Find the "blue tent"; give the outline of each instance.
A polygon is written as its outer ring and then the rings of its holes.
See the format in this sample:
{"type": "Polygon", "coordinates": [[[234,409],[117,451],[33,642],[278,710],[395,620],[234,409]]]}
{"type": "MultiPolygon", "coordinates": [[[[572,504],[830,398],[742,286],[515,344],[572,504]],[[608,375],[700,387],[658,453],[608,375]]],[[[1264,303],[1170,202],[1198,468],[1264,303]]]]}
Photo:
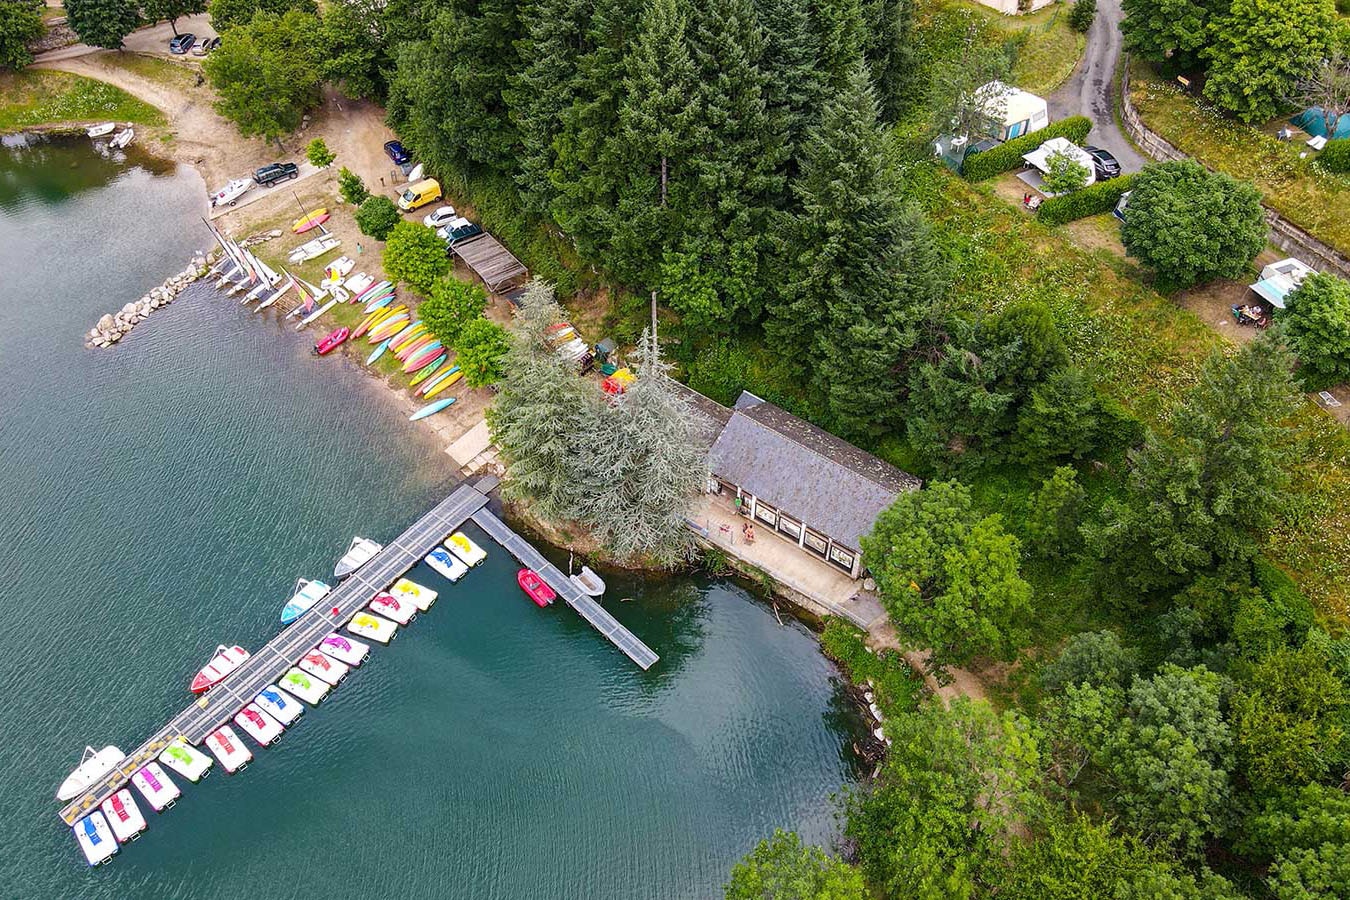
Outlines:
{"type": "Polygon", "coordinates": [[[1339,118],[1334,129],[1334,134],[1327,135],[1326,122],[1322,107],[1311,107],[1290,120],[1292,124],[1313,136],[1340,139],[1350,138],[1350,113],[1343,113],[1339,118]]]}

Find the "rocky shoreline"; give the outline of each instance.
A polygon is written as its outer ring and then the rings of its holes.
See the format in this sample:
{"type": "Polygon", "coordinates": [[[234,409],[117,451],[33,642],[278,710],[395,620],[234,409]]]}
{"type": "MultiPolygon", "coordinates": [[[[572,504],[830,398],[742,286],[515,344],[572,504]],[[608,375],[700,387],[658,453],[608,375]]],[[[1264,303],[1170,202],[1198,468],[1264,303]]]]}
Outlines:
{"type": "Polygon", "coordinates": [[[86,347],[108,348],[118,342],[153,311],[169,304],[190,284],[207,274],[209,267],[209,258],[198,255],[193,257],[186,268],[181,272],[171,276],[160,286],[153,289],[136,301],[127,303],[116,313],[104,314],[86,336],[86,347]]]}

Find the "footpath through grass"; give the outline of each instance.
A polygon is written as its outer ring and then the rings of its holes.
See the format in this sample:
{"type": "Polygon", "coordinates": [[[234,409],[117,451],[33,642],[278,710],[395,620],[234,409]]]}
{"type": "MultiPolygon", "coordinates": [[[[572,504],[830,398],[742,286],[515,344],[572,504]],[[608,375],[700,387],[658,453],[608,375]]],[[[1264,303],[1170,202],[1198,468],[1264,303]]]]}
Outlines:
{"type": "Polygon", "coordinates": [[[1350,253],[1350,178],[1329,173],[1314,165],[1315,155],[1302,141],[1280,142],[1272,132],[1285,123],[1281,118],[1263,130],[1228,119],[1203,99],[1190,96],[1175,85],[1160,78],[1148,66],[1137,61],[1131,67],[1131,101],[1145,124],[1154,132],[1209,167],[1256,185],[1268,205],[1292,222],[1344,253],[1350,253]],[[1308,152],[1308,158],[1300,159],[1299,152],[1308,152]]]}
{"type": "Polygon", "coordinates": [[[39,126],[102,121],[107,120],[147,125],[163,125],[167,121],[161,111],[112,85],[80,76],[59,72],[29,70],[16,73],[0,73],[0,132],[11,132],[39,126]]]}

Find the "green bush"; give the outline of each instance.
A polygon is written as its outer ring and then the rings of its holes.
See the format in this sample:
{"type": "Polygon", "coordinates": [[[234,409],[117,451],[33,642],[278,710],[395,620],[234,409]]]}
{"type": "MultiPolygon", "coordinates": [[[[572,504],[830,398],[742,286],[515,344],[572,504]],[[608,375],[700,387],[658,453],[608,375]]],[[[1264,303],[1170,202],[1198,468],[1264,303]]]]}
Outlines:
{"type": "Polygon", "coordinates": [[[980,181],[1024,165],[1023,155],[1032,151],[1051,138],[1064,137],[1078,145],[1085,141],[1091,128],[1091,120],[1082,116],[1073,116],[1051,124],[1040,130],[1005,142],[989,150],[969,156],[963,162],[961,173],[970,181],[980,181]]]}
{"type": "Polygon", "coordinates": [[[1097,0],[1076,0],[1071,9],[1068,16],[1068,23],[1073,30],[1079,33],[1087,33],[1094,21],[1097,9],[1097,0]]]}
{"type": "Polygon", "coordinates": [[[339,173],[338,179],[339,191],[344,201],[355,206],[360,206],[370,195],[360,176],[343,166],[339,173]]]}
{"type": "Polygon", "coordinates": [[[431,293],[433,286],[450,267],[444,245],[433,230],[418,222],[401,221],[388,232],[381,263],[389,280],[404,282],[423,297],[431,293]]]}
{"type": "Polygon", "coordinates": [[[1298,643],[1314,623],[1314,611],[1311,603],[1292,577],[1261,555],[1253,561],[1253,578],[1257,586],[1269,600],[1278,617],[1285,625],[1287,637],[1298,643]]]}
{"type": "Polygon", "coordinates": [[[395,204],[388,198],[381,196],[371,196],[361,203],[355,214],[355,221],[362,233],[380,240],[385,240],[393,227],[401,221],[401,216],[395,204]]]}
{"type": "Polygon", "coordinates": [[[1127,175],[1106,181],[1101,181],[1067,195],[1046,199],[1037,210],[1037,218],[1048,225],[1059,225],[1082,218],[1108,212],[1114,209],[1121,195],[1130,189],[1134,176],[1127,175]]]}
{"type": "Polygon", "coordinates": [[[1350,172],[1350,139],[1341,139],[1329,140],[1316,160],[1322,167],[1331,172],[1338,173],[1350,172]]]}
{"type": "Polygon", "coordinates": [[[307,144],[306,152],[307,160],[317,167],[325,168],[332,164],[337,156],[328,147],[322,138],[315,138],[307,144]]]}
{"type": "Polygon", "coordinates": [[[820,638],[823,651],[839,664],[851,681],[860,686],[870,681],[874,687],[878,706],[886,716],[915,709],[923,692],[922,681],[898,652],[888,649],[875,653],[870,652],[866,646],[863,632],[844,620],[831,617],[826,619],[825,626],[820,638]]]}

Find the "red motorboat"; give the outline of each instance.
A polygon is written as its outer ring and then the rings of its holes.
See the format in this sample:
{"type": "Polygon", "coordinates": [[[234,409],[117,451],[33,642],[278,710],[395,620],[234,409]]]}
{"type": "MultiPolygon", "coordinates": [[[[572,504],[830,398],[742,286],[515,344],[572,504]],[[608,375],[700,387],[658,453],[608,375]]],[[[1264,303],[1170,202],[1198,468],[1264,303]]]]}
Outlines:
{"type": "Polygon", "coordinates": [[[315,350],[318,355],[325,355],[340,345],[347,340],[350,334],[350,329],[346,327],[341,327],[330,333],[315,345],[315,350]]]}
{"type": "Polygon", "coordinates": [[[241,665],[249,656],[249,652],[238,646],[228,647],[221,645],[212,660],[197,673],[192,682],[190,688],[193,693],[201,693],[222,680],[241,665]]]}
{"type": "Polygon", "coordinates": [[[552,603],[556,597],[554,590],[535,572],[528,568],[521,568],[518,572],[517,580],[520,587],[539,607],[545,607],[552,603]]]}

